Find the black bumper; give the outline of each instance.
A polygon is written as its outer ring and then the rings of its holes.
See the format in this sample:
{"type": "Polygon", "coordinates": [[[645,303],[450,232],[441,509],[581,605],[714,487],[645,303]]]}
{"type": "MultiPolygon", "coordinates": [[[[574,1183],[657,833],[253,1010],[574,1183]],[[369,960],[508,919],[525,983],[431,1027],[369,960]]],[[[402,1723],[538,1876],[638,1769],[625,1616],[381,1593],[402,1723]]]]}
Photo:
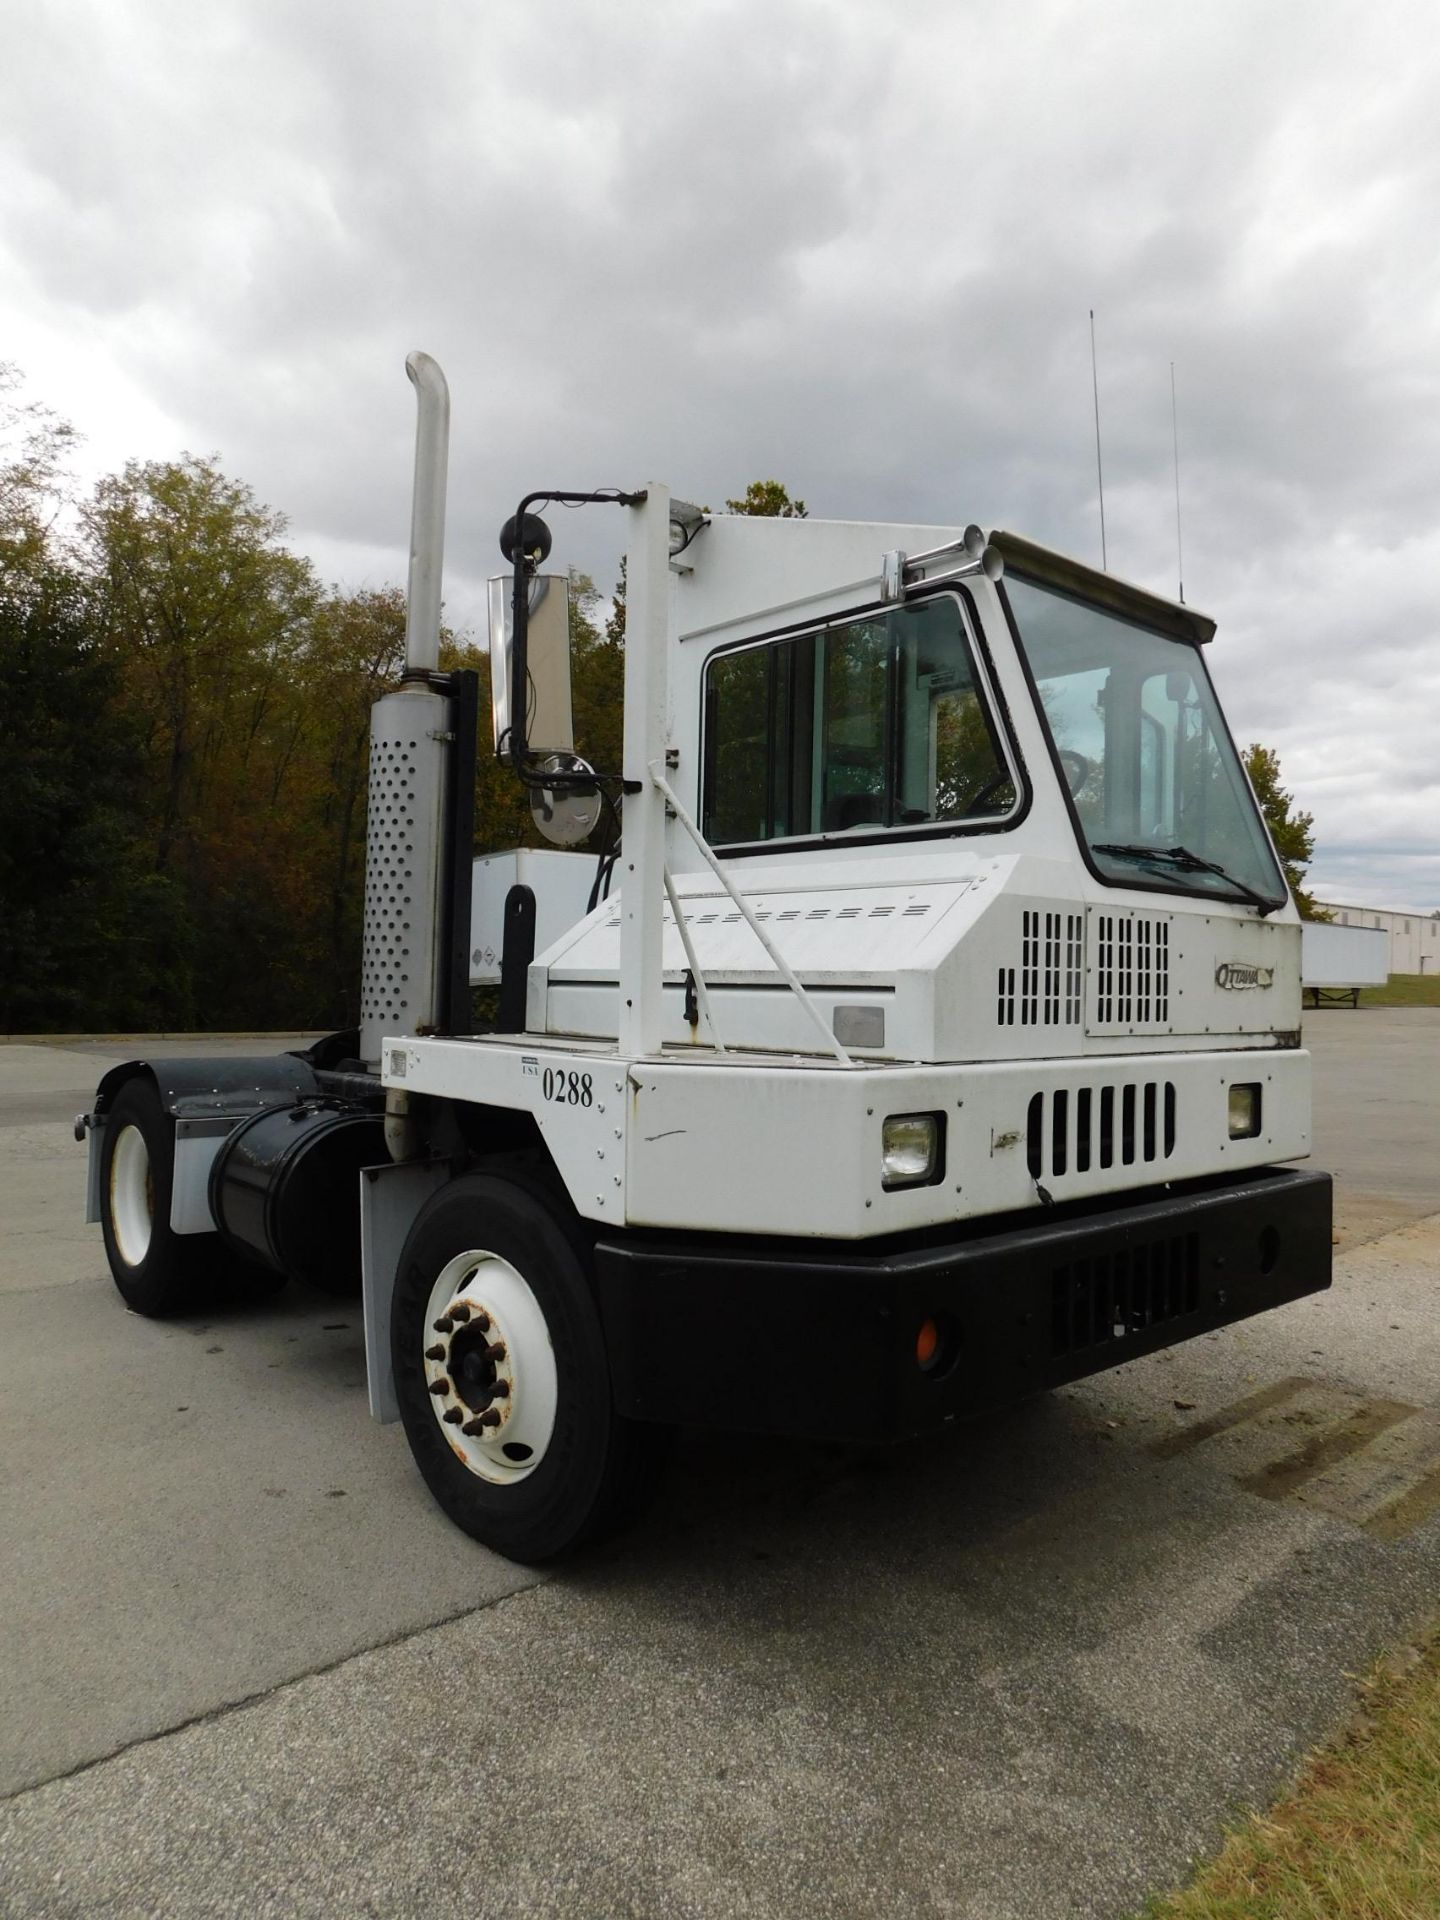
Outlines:
{"type": "Polygon", "coordinates": [[[1236,1181],[1186,1184],[1161,1194],[1021,1216],[962,1237],[888,1244],[743,1240],[719,1236],[606,1238],[596,1246],[597,1285],[618,1409],[631,1418],[766,1432],[893,1440],[1071,1381],[1328,1287],[1331,1262],[1331,1180],[1326,1173],[1272,1170],[1236,1181]],[[936,1321],[942,1345],[927,1371],[917,1362],[917,1336],[926,1320],[936,1321]]]}

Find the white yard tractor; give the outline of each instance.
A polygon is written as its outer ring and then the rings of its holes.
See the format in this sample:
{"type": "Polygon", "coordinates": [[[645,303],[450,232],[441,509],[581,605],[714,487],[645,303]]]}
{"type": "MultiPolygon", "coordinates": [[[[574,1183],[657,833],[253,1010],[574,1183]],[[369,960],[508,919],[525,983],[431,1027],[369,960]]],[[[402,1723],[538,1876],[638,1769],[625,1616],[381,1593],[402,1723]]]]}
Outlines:
{"type": "Polygon", "coordinates": [[[1003,531],[707,516],[653,484],[627,492],[536,491],[508,525],[492,613],[495,742],[560,847],[600,831],[604,853],[524,851],[472,861],[475,678],[437,669],[449,395],[433,360],[408,362],[420,399],[406,681],[374,709],[361,1024],[301,1054],[241,1061],[134,1060],[104,1076],[90,1115],[90,1199],[121,1294],[142,1313],[186,1311],[220,1266],[363,1291],[371,1412],[403,1423],[420,1472],[456,1524],[512,1558],[544,1561],[592,1539],[636,1497],[664,1432],[680,1424],[883,1442],[911,1436],[1203,1333],[1329,1285],[1330,1179],[1286,1166],[1310,1151],[1310,1060],[1300,1045],[1300,925],[1204,663],[1214,624],[1197,613],[1003,531]],[[590,768],[573,752],[564,575],[546,574],[545,501],[623,511],[629,522],[623,766],[590,768]],[[474,1031],[472,986],[499,984],[499,1020],[474,1031]]]}

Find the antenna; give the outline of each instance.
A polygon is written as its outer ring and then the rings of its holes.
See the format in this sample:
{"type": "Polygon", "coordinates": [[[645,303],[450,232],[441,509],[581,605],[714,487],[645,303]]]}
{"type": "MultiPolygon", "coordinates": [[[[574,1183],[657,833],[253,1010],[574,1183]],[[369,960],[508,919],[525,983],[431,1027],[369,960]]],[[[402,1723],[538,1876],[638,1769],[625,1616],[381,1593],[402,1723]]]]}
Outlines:
{"type": "Polygon", "coordinates": [[[1183,547],[1181,525],[1180,467],[1178,445],[1178,418],[1176,400],[1175,366],[1172,359],[1170,366],[1172,397],[1172,435],[1174,458],[1175,501],[1176,515],[1178,599],[1183,606],[1185,600],[1183,584],[1183,547]]]}
{"type": "Polygon", "coordinates": [[[1098,396],[1098,376],[1096,360],[1094,310],[1089,311],[1092,355],[1092,386],[1093,390],[1096,439],[1097,473],[1102,554],[1102,570],[1108,570],[1103,494],[1103,469],[1101,459],[1101,444],[1098,396]]]}

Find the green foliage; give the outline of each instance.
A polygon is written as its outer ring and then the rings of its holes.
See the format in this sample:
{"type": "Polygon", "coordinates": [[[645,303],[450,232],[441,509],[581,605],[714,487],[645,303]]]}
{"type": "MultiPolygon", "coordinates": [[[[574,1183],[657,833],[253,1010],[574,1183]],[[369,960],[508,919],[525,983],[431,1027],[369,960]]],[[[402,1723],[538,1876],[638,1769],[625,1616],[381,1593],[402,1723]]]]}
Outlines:
{"type": "Polygon", "coordinates": [[[66,463],[77,436],[72,426],[37,401],[22,402],[13,397],[22,386],[19,371],[10,363],[0,362],[0,588],[12,596],[33,584],[39,589],[51,563],[51,531],[57,510],[67,491],[66,463]]]}
{"type": "Polygon", "coordinates": [[[134,829],[145,786],[138,720],[125,702],[118,664],[103,651],[84,582],[61,570],[29,568],[24,595],[0,589],[0,709],[6,720],[5,831],[0,837],[0,1032],[163,1024],[187,960],[172,934],[173,888],[153,873],[134,829]]]}
{"type": "Polygon", "coordinates": [[[1294,810],[1293,795],[1282,787],[1278,754],[1258,743],[1253,743],[1245,749],[1243,760],[1302,919],[1326,922],[1332,917],[1304,888],[1303,881],[1314,851],[1313,814],[1294,810]]]}
{"type": "Polygon", "coordinates": [[[317,710],[311,661],[321,597],[308,564],[279,544],[285,521],[211,461],[187,456],[178,462],[135,464],[100,482],[82,517],[106,643],[121,667],[129,706],[142,720],[142,743],[150,771],[139,826],[156,873],[175,880],[183,904],[174,925],[179,948],[190,955],[189,977],[177,984],[172,1018],[187,1026],[287,1024],[314,1017],[313,948],[319,906],[306,846],[317,710]]]}
{"type": "Polygon", "coordinates": [[[614,609],[603,630],[596,622],[601,597],[589,576],[570,570],[571,603],[570,626],[573,717],[577,752],[600,771],[618,773],[622,764],[624,667],[623,622],[623,572],[615,604],[620,611],[620,626],[617,638],[614,609]]]}
{"type": "Polygon", "coordinates": [[[727,511],[733,514],[757,517],[808,518],[805,502],[790,497],[786,488],[781,482],[772,479],[751,481],[743,498],[726,500],[727,511]]]}
{"type": "Polygon", "coordinates": [[[620,576],[615,588],[610,612],[605,626],[605,638],[615,647],[623,647],[626,628],[627,577],[628,561],[622,556],[620,567],[620,576]]]}

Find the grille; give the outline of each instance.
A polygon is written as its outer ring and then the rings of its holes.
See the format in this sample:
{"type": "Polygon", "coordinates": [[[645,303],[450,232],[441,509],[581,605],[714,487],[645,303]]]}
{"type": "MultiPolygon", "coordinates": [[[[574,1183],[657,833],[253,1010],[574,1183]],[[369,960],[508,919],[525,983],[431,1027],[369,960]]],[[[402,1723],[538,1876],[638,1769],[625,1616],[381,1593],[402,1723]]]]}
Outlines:
{"type": "Polygon", "coordinates": [[[1153,1162],[1171,1157],[1176,1140],[1176,1094],[1173,1082],[1149,1081],[1035,1092],[1027,1109],[1027,1163],[1034,1180],[1153,1162]]]}
{"type": "Polygon", "coordinates": [[[1169,1021],[1169,921],[1138,915],[1101,914],[1097,916],[1096,966],[1096,1015],[1098,1024],[1139,1025],[1169,1021]]]}
{"type": "Polygon", "coordinates": [[[1078,1024],[1081,1018],[1082,922],[1080,915],[1025,910],[1022,917],[1020,966],[1000,967],[998,977],[997,1021],[1000,1026],[1053,1026],[1078,1024]]]}
{"type": "Polygon", "coordinates": [[[1058,1357],[1113,1342],[1197,1312],[1199,1304],[1199,1235],[1191,1231],[1076,1259],[1053,1269],[1051,1277],[1052,1356],[1058,1357]]]}

